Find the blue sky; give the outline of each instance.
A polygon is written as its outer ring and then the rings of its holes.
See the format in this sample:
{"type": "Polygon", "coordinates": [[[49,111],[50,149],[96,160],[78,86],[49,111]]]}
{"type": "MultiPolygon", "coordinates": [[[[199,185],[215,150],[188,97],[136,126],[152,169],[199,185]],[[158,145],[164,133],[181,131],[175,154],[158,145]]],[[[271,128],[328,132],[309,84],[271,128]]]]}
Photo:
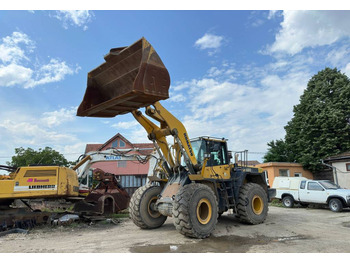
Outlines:
{"type": "Polygon", "coordinates": [[[77,107],[83,98],[86,86],[87,73],[102,63],[104,55],[108,53],[110,48],[130,45],[143,36],[153,45],[168,69],[171,77],[170,98],[161,103],[184,123],[191,137],[206,135],[228,138],[230,150],[237,151],[249,149],[249,160],[260,160],[267,149],[267,142],[285,137],[284,127],[293,115],[293,105],[297,105],[310,77],[326,67],[336,67],[350,77],[350,11],[344,11],[132,11],[36,11],[0,11],[0,165],[10,160],[16,147],[29,147],[36,149],[49,146],[62,153],[70,160],[74,160],[84,152],[86,143],[102,143],[119,132],[132,142],[148,142],[145,132],[129,114],[112,118],[81,118],[75,116],[77,107]]]}

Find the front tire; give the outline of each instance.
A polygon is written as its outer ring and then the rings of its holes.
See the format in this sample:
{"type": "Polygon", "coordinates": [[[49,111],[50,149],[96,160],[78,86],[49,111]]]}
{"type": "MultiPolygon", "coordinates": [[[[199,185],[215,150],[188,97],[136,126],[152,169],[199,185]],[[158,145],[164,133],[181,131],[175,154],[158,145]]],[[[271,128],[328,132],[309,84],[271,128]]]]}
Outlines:
{"type": "Polygon", "coordinates": [[[289,196],[285,196],[284,198],[283,196],[282,202],[284,206],[284,207],[288,208],[292,208],[294,205],[294,201],[293,197],[289,196]]]}
{"type": "Polygon", "coordinates": [[[209,237],[214,230],[218,219],[218,203],[215,195],[211,188],[203,184],[195,183],[191,183],[180,188],[180,189],[175,198],[173,208],[173,212],[174,224],[177,230],[182,234],[188,237],[203,239],[209,237]]]}
{"type": "Polygon", "coordinates": [[[238,204],[237,205],[238,216],[242,222],[250,224],[259,224],[264,222],[267,216],[268,208],[268,203],[267,194],[263,188],[259,184],[253,183],[247,183],[240,188],[238,204]]]}
{"type": "Polygon", "coordinates": [[[334,198],[329,201],[329,207],[331,211],[336,212],[341,212],[343,209],[343,205],[341,201],[338,199],[334,198]]]}
{"type": "Polygon", "coordinates": [[[129,207],[130,217],[134,223],[134,224],[143,229],[152,229],[157,228],[163,225],[167,218],[167,217],[160,214],[154,207],[160,193],[161,193],[162,189],[160,186],[156,186],[149,184],[141,187],[137,189],[134,193],[131,198],[129,207]]]}

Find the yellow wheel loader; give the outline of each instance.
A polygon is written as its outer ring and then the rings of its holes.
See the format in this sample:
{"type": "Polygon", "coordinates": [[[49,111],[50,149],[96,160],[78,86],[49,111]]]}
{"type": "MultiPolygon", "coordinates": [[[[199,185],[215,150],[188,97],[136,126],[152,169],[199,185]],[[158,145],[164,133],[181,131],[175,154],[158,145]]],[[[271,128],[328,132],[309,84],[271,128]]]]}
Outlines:
{"type": "Polygon", "coordinates": [[[138,189],[133,195],[130,202],[130,215],[134,223],[141,228],[150,229],[160,227],[166,220],[168,216],[172,217],[177,230],[185,236],[196,238],[207,238],[215,228],[219,215],[228,210],[233,210],[243,222],[251,224],[258,224],[263,222],[266,218],[268,210],[268,202],[275,192],[269,189],[264,174],[261,169],[248,167],[230,163],[230,154],[227,148],[227,140],[210,137],[201,137],[190,140],[187,132],[183,124],[160,104],[160,100],[168,99],[170,82],[169,73],[155,50],[146,39],[142,38],[130,46],[112,49],[105,57],[105,62],[88,73],[87,88],[83,99],[77,111],[77,116],[98,117],[112,117],[130,112],[138,122],[143,126],[154,145],[161,159],[161,166],[155,174],[149,178],[150,183],[138,189]],[[173,145],[167,142],[166,136],[172,136],[174,140],[173,145]],[[145,108],[145,113],[147,117],[138,109],[145,108]]]}

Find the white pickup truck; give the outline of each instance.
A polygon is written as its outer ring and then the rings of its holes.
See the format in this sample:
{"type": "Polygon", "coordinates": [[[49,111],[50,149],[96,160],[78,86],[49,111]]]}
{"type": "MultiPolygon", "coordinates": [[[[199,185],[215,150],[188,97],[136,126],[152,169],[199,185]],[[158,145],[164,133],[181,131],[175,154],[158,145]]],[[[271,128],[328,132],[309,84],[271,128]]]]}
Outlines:
{"type": "Polygon", "coordinates": [[[276,194],[275,198],[281,199],[284,206],[290,208],[294,206],[294,203],[299,203],[304,206],[305,206],[311,203],[318,204],[324,204],[328,205],[331,211],[338,212],[342,211],[343,207],[350,207],[350,190],[341,188],[330,181],[326,180],[309,180],[305,178],[299,177],[275,177],[272,188],[276,188],[276,194]]]}

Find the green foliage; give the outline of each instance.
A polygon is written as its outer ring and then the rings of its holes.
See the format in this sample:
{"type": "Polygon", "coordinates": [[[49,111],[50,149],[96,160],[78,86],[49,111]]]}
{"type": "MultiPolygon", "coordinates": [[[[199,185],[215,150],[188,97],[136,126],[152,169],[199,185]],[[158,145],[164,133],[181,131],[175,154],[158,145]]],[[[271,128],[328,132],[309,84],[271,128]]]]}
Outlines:
{"type": "Polygon", "coordinates": [[[69,166],[70,163],[63,155],[49,147],[45,147],[44,149],[39,148],[38,152],[30,148],[25,149],[21,147],[19,148],[15,148],[15,156],[12,157],[12,161],[7,163],[7,165],[18,167],[22,166],[35,165],[50,165],[65,166],[69,166]]]}
{"type": "Polygon", "coordinates": [[[287,146],[284,140],[280,139],[281,140],[272,141],[266,144],[270,147],[267,153],[263,158],[264,163],[269,162],[290,162],[290,160],[289,155],[288,157],[289,151],[287,150],[287,146]]]}
{"type": "Polygon", "coordinates": [[[293,108],[294,116],[285,127],[286,133],[284,143],[276,144],[271,144],[266,156],[271,154],[271,152],[287,150],[288,161],[301,163],[307,169],[311,171],[316,171],[323,168],[319,161],[329,156],[345,152],[350,150],[350,81],[348,77],[336,69],[327,68],[314,75],[309,81],[307,87],[300,99],[300,103],[293,108]]]}

